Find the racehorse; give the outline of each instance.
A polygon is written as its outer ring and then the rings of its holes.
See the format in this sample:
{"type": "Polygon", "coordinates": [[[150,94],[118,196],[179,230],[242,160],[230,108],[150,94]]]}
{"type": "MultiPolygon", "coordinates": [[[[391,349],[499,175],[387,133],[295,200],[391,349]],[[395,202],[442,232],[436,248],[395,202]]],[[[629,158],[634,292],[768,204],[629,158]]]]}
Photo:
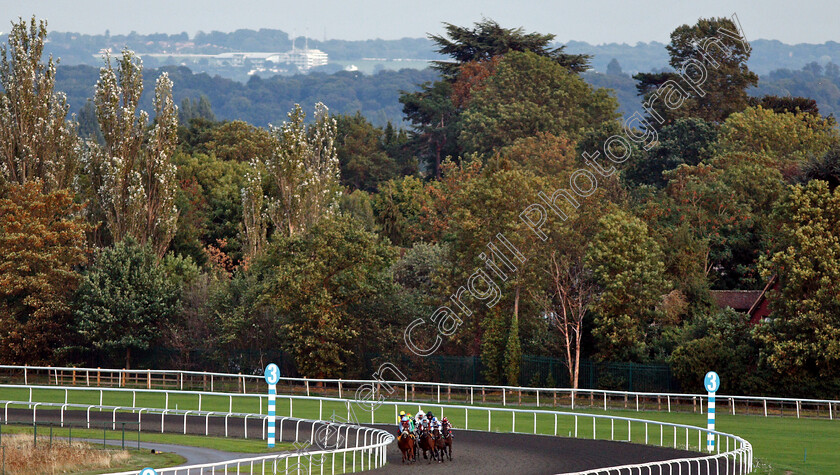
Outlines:
{"type": "Polygon", "coordinates": [[[445,446],[444,451],[448,457],[449,461],[452,461],[452,439],[451,426],[448,421],[442,423],[442,438],[444,442],[445,446]]]}
{"type": "Polygon", "coordinates": [[[427,426],[421,429],[420,436],[419,446],[423,453],[424,458],[428,458],[430,464],[432,459],[438,460],[437,458],[435,446],[435,442],[427,426]],[[427,452],[431,452],[432,458],[427,457],[427,452]]]}
{"type": "Polygon", "coordinates": [[[398,438],[398,446],[402,453],[402,463],[404,464],[407,460],[411,463],[416,459],[415,448],[415,441],[406,427],[405,427],[398,438]]]}
{"type": "Polygon", "coordinates": [[[439,429],[435,428],[432,433],[434,440],[434,451],[439,463],[444,462],[444,456],[446,452],[446,444],[443,438],[439,429]]]}

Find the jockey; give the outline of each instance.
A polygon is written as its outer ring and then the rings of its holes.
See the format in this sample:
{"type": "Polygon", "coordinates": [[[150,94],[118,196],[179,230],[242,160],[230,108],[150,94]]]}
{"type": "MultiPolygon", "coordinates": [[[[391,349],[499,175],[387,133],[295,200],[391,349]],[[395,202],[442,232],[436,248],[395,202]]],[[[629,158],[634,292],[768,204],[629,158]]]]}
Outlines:
{"type": "Polygon", "coordinates": [[[421,419],[419,424],[419,428],[423,429],[427,429],[429,426],[430,421],[428,417],[428,415],[424,415],[421,419]]]}
{"type": "Polygon", "coordinates": [[[398,424],[398,432],[397,430],[398,437],[404,429],[409,427],[408,423],[409,419],[406,414],[405,411],[401,411],[400,414],[398,424]]]}
{"type": "Polygon", "coordinates": [[[449,431],[451,437],[452,435],[452,426],[448,419],[445,417],[443,417],[441,421],[441,425],[449,428],[449,431]]]}
{"type": "Polygon", "coordinates": [[[431,427],[432,430],[441,428],[441,424],[439,420],[435,417],[433,416],[430,423],[431,427]]]}
{"type": "Polygon", "coordinates": [[[415,421],[410,413],[405,414],[407,415],[409,425],[410,433],[413,435],[415,431],[415,421]]]}
{"type": "Polygon", "coordinates": [[[419,431],[422,421],[425,416],[425,413],[420,409],[415,416],[415,428],[418,432],[419,431]]]}

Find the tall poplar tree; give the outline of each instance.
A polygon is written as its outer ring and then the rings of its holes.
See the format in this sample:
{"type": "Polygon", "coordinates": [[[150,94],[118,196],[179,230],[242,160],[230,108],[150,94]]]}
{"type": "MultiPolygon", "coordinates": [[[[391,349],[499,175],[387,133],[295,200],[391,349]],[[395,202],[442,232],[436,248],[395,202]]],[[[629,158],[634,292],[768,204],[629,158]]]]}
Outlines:
{"type": "Polygon", "coordinates": [[[70,187],[75,177],[80,147],[73,123],[67,120],[68,106],[65,95],[55,91],[56,60],[50,56],[45,64],[41,61],[47,36],[46,21],[37,21],[34,16],[28,24],[22,19],[13,24],[7,44],[0,44],[0,150],[0,181],[23,184],[34,179],[42,179],[45,192],[70,187]]]}
{"type": "Polygon", "coordinates": [[[177,109],[172,98],[172,82],[165,72],[157,79],[154,98],[155,118],[152,128],[148,128],[149,114],[137,108],[143,90],[142,61],[131,51],[125,48],[118,62],[118,71],[113,70],[110,56],[105,57],[106,66],[101,69],[95,99],[97,116],[104,139],[104,145],[92,144],[86,165],[98,197],[98,204],[104,212],[108,229],[114,242],[119,242],[130,235],[142,244],[149,243],[157,256],[162,257],[175,233],[178,213],[174,200],[177,189],[176,168],[172,162],[177,140],[177,109]]]}

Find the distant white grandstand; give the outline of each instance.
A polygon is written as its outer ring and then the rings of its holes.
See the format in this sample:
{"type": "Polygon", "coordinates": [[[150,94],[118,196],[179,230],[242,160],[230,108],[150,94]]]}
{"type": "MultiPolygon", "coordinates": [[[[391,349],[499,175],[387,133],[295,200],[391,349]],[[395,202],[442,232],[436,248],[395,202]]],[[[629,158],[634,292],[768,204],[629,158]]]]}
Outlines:
{"type": "Polygon", "coordinates": [[[229,52],[217,54],[189,54],[167,53],[138,53],[139,56],[163,59],[171,58],[177,61],[185,61],[196,62],[203,59],[216,66],[244,67],[250,66],[252,71],[273,70],[285,64],[295,65],[299,71],[306,72],[313,68],[328,64],[328,54],[318,49],[297,49],[293,46],[292,50],[285,52],[229,52]]]}

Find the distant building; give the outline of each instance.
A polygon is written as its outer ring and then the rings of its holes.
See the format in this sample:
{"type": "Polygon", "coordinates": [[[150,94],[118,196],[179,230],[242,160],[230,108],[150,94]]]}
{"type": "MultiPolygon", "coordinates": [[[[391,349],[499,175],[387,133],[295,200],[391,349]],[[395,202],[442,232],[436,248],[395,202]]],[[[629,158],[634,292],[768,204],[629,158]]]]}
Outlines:
{"type": "Polygon", "coordinates": [[[328,54],[318,49],[297,49],[293,48],[289,52],[229,52],[217,54],[186,54],[150,53],[140,54],[140,56],[177,60],[198,61],[205,58],[209,63],[220,66],[239,67],[249,66],[255,70],[275,70],[277,66],[285,64],[294,65],[299,71],[306,72],[315,67],[328,65],[328,54]]]}

